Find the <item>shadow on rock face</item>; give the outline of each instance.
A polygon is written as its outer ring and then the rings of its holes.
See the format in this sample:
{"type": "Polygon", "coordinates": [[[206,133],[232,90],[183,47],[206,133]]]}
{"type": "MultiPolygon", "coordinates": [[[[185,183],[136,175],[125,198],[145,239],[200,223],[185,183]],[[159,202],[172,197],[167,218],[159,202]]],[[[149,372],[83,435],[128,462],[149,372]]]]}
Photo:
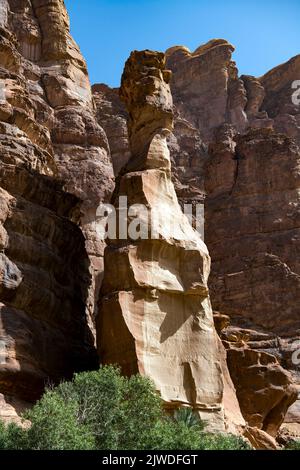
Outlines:
{"type": "Polygon", "coordinates": [[[65,378],[70,378],[75,371],[96,368],[98,363],[93,336],[88,324],[86,312],[86,304],[91,278],[89,270],[89,260],[85,247],[85,240],[79,227],[69,220],[77,203],[76,197],[63,192],[57,183],[50,178],[22,169],[16,171],[8,177],[4,174],[1,184],[12,198],[9,213],[3,226],[7,234],[7,247],[1,255],[1,322],[2,360],[0,366],[0,392],[32,402],[39,397],[47,383],[56,383],[65,378]]]}

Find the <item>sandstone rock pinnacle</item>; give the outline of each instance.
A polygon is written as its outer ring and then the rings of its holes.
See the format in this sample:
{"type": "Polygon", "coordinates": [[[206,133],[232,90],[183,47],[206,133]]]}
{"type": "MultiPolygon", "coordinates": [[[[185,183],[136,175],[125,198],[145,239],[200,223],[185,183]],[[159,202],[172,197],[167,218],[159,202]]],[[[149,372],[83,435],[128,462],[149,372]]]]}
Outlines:
{"type": "Polygon", "coordinates": [[[128,206],[139,203],[147,206],[151,222],[160,237],[137,240],[111,240],[105,251],[105,272],[102,290],[102,300],[97,322],[98,346],[101,363],[119,363],[126,374],[139,372],[152,378],[167,407],[186,405],[198,410],[202,416],[213,421],[220,427],[224,426],[222,405],[223,393],[223,379],[219,361],[218,342],[214,326],[207,286],[207,282],[210,266],[210,259],[205,245],[197,232],[193,230],[179,206],[170,173],[170,158],[166,140],[173,127],[172,102],[169,86],[170,72],[165,69],[165,54],[148,51],[132,53],[125,66],[120,93],[129,113],[128,125],[131,151],[131,158],[119,178],[114,197],[116,206],[119,196],[127,196],[128,206]],[[175,223],[172,231],[165,230],[168,217],[175,223]]]}

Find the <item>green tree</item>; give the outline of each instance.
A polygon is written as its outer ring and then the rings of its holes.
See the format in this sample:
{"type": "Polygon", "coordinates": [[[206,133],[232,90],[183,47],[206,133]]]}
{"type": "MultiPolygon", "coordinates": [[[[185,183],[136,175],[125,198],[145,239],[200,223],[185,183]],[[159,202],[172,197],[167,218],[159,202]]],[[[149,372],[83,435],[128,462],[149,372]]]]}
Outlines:
{"type": "Polygon", "coordinates": [[[150,380],[137,375],[130,378],[122,377],[119,369],[107,365],[98,371],[76,374],[72,382],[67,382],[60,385],[56,391],[67,404],[70,399],[77,404],[77,422],[86,426],[93,432],[97,449],[138,449],[143,448],[147,435],[158,419],[163,416],[161,401],[150,380]]]}
{"type": "Polygon", "coordinates": [[[5,426],[0,423],[0,449],[71,450],[90,450],[94,449],[117,450],[176,450],[242,449],[249,448],[242,439],[226,434],[215,435],[205,432],[205,423],[190,409],[181,409],[175,412],[173,417],[166,415],[162,406],[162,401],[156,391],[153,384],[149,379],[137,375],[130,378],[123,377],[119,369],[111,366],[106,366],[97,371],[75,374],[72,381],[62,383],[57,387],[46,390],[42,398],[31,410],[23,415],[32,424],[24,430],[16,425],[5,426]]]}
{"type": "Polygon", "coordinates": [[[25,446],[29,449],[42,450],[90,450],[95,448],[95,439],[90,429],[85,424],[77,422],[78,410],[78,403],[71,397],[66,400],[59,394],[57,390],[48,390],[41,399],[30,411],[25,414],[26,419],[31,420],[31,425],[28,430],[23,432],[27,435],[22,443],[23,449],[25,446]]]}
{"type": "Polygon", "coordinates": [[[125,378],[121,376],[119,369],[112,367],[103,367],[98,371],[86,372],[75,375],[72,382],[68,382],[62,383],[56,390],[56,394],[67,403],[71,400],[76,403],[76,419],[78,424],[88,426],[92,433],[95,439],[95,445],[97,449],[117,449],[119,438],[117,424],[120,419],[120,405],[122,401],[124,387],[126,382],[125,378]]]}

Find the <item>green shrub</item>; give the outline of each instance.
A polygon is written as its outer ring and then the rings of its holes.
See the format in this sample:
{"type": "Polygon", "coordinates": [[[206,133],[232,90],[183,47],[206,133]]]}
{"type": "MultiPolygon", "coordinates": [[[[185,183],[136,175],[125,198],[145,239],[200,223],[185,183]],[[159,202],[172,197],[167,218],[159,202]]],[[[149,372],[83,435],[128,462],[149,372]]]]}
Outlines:
{"type": "Polygon", "coordinates": [[[122,376],[119,369],[111,366],[106,366],[97,371],[75,374],[72,381],[61,383],[58,387],[46,390],[40,401],[23,416],[32,423],[26,430],[14,425],[6,426],[0,423],[0,449],[67,450],[90,450],[94,449],[115,450],[184,450],[237,449],[242,450],[248,448],[242,439],[228,435],[213,435],[205,432],[205,424],[191,409],[181,409],[175,412],[173,417],[167,416],[163,410],[162,402],[151,381],[138,375],[127,378],[122,376]]]}
{"type": "Polygon", "coordinates": [[[119,369],[107,365],[98,371],[76,374],[72,382],[63,383],[55,391],[67,402],[71,399],[78,404],[77,413],[77,419],[78,423],[86,425],[92,432],[95,438],[96,449],[117,449],[121,450],[132,449],[142,449],[145,445],[145,440],[154,425],[163,415],[161,401],[153,386],[152,382],[146,378],[139,376],[133,376],[129,379],[121,376],[119,369]]]}
{"type": "Polygon", "coordinates": [[[144,449],[151,450],[194,450],[201,449],[201,445],[203,440],[203,436],[201,430],[201,426],[197,426],[195,425],[191,427],[182,422],[178,422],[170,418],[164,418],[156,423],[155,427],[152,430],[148,437],[148,442],[144,449]]]}
{"type": "Polygon", "coordinates": [[[121,404],[125,380],[120,374],[118,370],[111,367],[105,367],[97,371],[75,374],[73,381],[62,383],[54,392],[67,403],[71,400],[77,405],[76,413],[76,417],[78,425],[86,425],[91,431],[95,439],[95,447],[99,449],[118,449],[118,435],[116,427],[120,417],[120,413],[119,404],[121,404]]]}
{"type": "Polygon", "coordinates": [[[250,445],[242,438],[238,436],[223,433],[217,434],[207,434],[209,433],[203,435],[203,439],[201,443],[201,450],[251,450],[250,445]]]}
{"type": "Polygon", "coordinates": [[[204,430],[206,423],[200,419],[200,417],[193,412],[194,411],[189,408],[181,408],[177,410],[176,410],[174,414],[174,420],[176,423],[180,423],[184,424],[189,428],[191,428],[195,426],[200,430],[204,430]]]}
{"type": "Polygon", "coordinates": [[[27,448],[31,449],[40,450],[91,450],[95,448],[95,439],[89,427],[84,424],[78,422],[78,403],[71,398],[66,400],[59,394],[58,390],[49,390],[44,395],[40,401],[25,415],[27,419],[31,421],[32,425],[26,432],[27,436],[27,448]]]}
{"type": "Polygon", "coordinates": [[[300,450],[300,441],[298,440],[296,441],[292,441],[290,442],[286,445],[285,450],[300,450]]]}
{"type": "Polygon", "coordinates": [[[12,423],[6,426],[0,420],[0,450],[15,450],[13,449],[22,450],[28,448],[27,441],[27,431],[23,429],[16,424],[12,423]]]}

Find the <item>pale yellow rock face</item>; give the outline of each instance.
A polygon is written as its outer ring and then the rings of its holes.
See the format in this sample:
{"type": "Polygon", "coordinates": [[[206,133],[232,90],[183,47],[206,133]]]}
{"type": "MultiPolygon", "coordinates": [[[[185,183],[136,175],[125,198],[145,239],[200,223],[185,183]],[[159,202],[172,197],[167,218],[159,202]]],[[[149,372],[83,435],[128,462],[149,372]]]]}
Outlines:
{"type": "Polygon", "coordinates": [[[0,393],[0,420],[5,423],[9,423],[13,422],[19,425],[24,425],[24,421],[20,418],[20,414],[26,410],[30,405],[29,403],[19,400],[14,397],[10,396],[6,396],[0,393]]]}
{"type": "MultiPolygon", "coordinates": [[[[147,209],[146,217],[155,236],[143,239],[110,240],[105,252],[105,265],[101,304],[97,321],[98,345],[101,363],[119,363],[126,374],[139,373],[149,376],[153,380],[167,407],[190,406],[199,412],[202,417],[209,420],[213,428],[225,429],[223,402],[224,380],[219,352],[219,342],[215,331],[207,284],[210,267],[210,260],[206,246],[181,211],[170,175],[170,157],[166,139],[173,127],[172,103],[168,82],[170,73],[165,70],[165,57],[160,53],[145,51],[132,53],[126,64],[122,80],[121,96],[127,107],[130,117],[128,124],[132,156],[117,182],[114,200],[117,207],[119,196],[127,196],[129,208],[132,204],[144,204],[147,209]]],[[[128,226],[134,223],[134,219],[128,215],[128,226]]]]}
{"type": "Polygon", "coordinates": [[[255,427],[246,427],[246,428],[243,435],[249,442],[254,449],[263,450],[279,450],[280,448],[276,441],[274,437],[270,436],[269,434],[262,430],[255,427]]]}

